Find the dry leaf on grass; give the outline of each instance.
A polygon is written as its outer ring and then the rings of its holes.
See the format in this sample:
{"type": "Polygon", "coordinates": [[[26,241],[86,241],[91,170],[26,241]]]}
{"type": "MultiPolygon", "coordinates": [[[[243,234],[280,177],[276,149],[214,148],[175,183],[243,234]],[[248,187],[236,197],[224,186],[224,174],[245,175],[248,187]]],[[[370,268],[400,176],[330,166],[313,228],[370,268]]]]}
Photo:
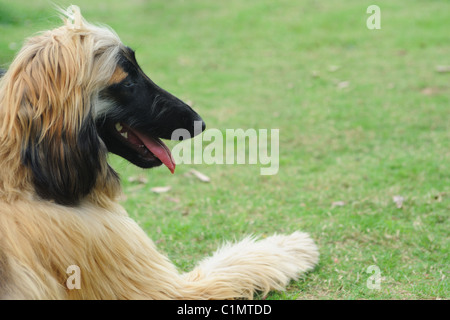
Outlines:
{"type": "Polygon", "coordinates": [[[189,208],[184,208],[181,213],[183,215],[181,216],[185,216],[189,215],[190,211],[189,213],[189,208]]]}
{"type": "Polygon", "coordinates": [[[332,203],[332,208],[336,207],[340,207],[345,205],[345,202],[343,201],[336,201],[332,203]]]}
{"type": "Polygon", "coordinates": [[[154,187],[150,189],[152,192],[157,193],[163,193],[167,192],[171,190],[171,186],[163,186],[161,187],[154,187]]]}
{"type": "Polygon", "coordinates": [[[341,67],[336,65],[331,65],[328,67],[328,71],[330,72],[334,72],[338,71],[341,67]]]}
{"type": "Polygon", "coordinates": [[[393,196],[393,200],[396,205],[396,207],[400,209],[401,208],[403,207],[404,197],[397,195],[395,196],[393,196]]]}
{"type": "Polygon", "coordinates": [[[180,203],[180,199],[178,198],[170,197],[166,197],[167,200],[171,202],[178,203],[180,203]]]}
{"type": "Polygon", "coordinates": [[[320,72],[316,70],[312,70],[314,71],[311,71],[311,75],[313,78],[317,78],[320,77],[320,72]]]}
{"type": "Polygon", "coordinates": [[[204,174],[196,170],[192,169],[188,172],[193,175],[198,179],[203,182],[210,182],[210,178],[204,174]]]}
{"type": "Polygon", "coordinates": [[[444,65],[438,65],[435,70],[437,71],[435,72],[442,73],[449,73],[450,71],[450,66],[444,65]]]}
{"type": "Polygon", "coordinates": [[[445,194],[446,193],[441,192],[434,196],[434,199],[438,202],[442,202],[442,199],[445,194]]]}
{"type": "Polygon", "coordinates": [[[427,87],[421,90],[422,95],[423,94],[429,96],[434,95],[439,93],[441,91],[438,88],[434,87],[427,87]]]}
{"type": "Polygon", "coordinates": [[[136,182],[140,184],[145,184],[149,181],[148,180],[144,175],[139,175],[137,176],[132,176],[128,178],[128,181],[132,183],[136,182]]]}
{"type": "Polygon", "coordinates": [[[347,88],[349,87],[350,83],[349,81],[342,81],[338,83],[337,86],[338,89],[342,89],[347,88]]]}

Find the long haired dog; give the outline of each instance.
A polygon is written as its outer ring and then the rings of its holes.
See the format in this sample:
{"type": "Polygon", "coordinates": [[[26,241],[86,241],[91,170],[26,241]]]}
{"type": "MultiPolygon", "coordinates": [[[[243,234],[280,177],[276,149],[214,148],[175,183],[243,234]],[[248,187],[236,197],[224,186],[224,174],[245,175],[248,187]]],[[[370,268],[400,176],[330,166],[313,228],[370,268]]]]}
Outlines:
{"type": "Polygon", "coordinates": [[[65,13],[65,25],[29,38],[1,79],[0,94],[0,297],[6,299],[207,299],[252,298],[255,291],[283,290],[288,282],[314,266],[318,260],[318,250],[307,234],[298,232],[288,235],[275,235],[258,241],[250,237],[236,243],[225,245],[210,257],[202,261],[189,273],[179,273],[167,257],[157,251],[153,242],[117,202],[120,189],[118,176],[107,163],[107,152],[117,153],[139,167],[148,168],[164,164],[173,172],[175,166],[169,150],[159,138],[170,139],[172,130],[183,128],[193,133],[194,121],[203,121],[191,108],[152,82],[139,67],[132,50],[123,45],[111,29],[86,23],[77,7],[71,6],[65,13]]]}

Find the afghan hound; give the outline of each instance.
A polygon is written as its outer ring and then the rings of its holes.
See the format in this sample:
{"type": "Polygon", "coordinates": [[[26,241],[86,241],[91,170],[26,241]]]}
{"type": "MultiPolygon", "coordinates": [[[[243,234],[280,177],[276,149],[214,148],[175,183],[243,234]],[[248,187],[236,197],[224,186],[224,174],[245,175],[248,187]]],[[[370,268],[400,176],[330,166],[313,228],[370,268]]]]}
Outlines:
{"type": "Polygon", "coordinates": [[[254,293],[284,289],[288,282],[314,267],[318,260],[318,250],[312,239],[305,233],[298,232],[288,235],[274,235],[261,240],[249,236],[238,242],[226,244],[211,256],[203,260],[189,273],[180,273],[166,256],[158,252],[153,242],[118,202],[120,184],[118,176],[107,162],[107,153],[112,152],[143,168],[150,168],[165,164],[173,173],[175,165],[169,149],[160,139],[170,139],[172,131],[181,128],[194,134],[194,122],[203,120],[189,106],[156,85],[140,68],[131,49],[123,45],[114,31],[107,27],[90,24],[82,17],[78,7],[72,6],[63,12],[64,26],[35,35],[27,40],[0,81],[0,298],[7,299],[218,299],[253,298],[254,293]]]}

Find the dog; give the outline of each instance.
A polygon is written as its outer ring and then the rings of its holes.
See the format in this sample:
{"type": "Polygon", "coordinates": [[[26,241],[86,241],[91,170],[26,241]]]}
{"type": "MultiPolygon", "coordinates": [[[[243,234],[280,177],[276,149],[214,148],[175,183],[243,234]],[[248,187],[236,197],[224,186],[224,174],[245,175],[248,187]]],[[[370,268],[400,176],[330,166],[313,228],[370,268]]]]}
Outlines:
{"type": "Polygon", "coordinates": [[[317,265],[319,255],[317,246],[307,233],[297,232],[287,235],[274,235],[261,240],[251,237],[224,245],[211,256],[204,259],[190,272],[180,273],[118,202],[121,190],[119,176],[107,163],[107,152],[115,153],[142,168],[153,168],[163,164],[173,173],[176,166],[169,149],[161,139],[170,139],[172,131],[182,128],[194,135],[194,122],[203,120],[192,108],[155,84],[139,67],[133,50],[124,45],[112,28],[87,23],[77,6],[72,6],[62,11],[64,23],[61,27],[41,33],[28,39],[0,80],[0,299],[253,299],[255,292],[267,293],[271,290],[284,290],[288,282],[317,265]]]}

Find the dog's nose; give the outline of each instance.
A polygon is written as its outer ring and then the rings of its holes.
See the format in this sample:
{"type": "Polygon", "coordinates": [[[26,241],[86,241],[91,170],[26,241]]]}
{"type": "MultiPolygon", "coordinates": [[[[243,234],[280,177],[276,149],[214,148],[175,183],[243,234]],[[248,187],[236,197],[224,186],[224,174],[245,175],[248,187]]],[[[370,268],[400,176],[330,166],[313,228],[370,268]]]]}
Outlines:
{"type": "Polygon", "coordinates": [[[202,132],[206,129],[206,125],[202,118],[197,114],[197,118],[199,118],[195,121],[201,121],[201,132],[202,132]]]}
{"type": "Polygon", "coordinates": [[[205,130],[206,126],[206,125],[202,118],[197,114],[196,113],[193,124],[194,124],[193,129],[192,133],[191,131],[192,137],[193,137],[200,134],[205,130]]]}
{"type": "Polygon", "coordinates": [[[206,125],[204,121],[202,119],[202,132],[206,129],[206,125]]]}

